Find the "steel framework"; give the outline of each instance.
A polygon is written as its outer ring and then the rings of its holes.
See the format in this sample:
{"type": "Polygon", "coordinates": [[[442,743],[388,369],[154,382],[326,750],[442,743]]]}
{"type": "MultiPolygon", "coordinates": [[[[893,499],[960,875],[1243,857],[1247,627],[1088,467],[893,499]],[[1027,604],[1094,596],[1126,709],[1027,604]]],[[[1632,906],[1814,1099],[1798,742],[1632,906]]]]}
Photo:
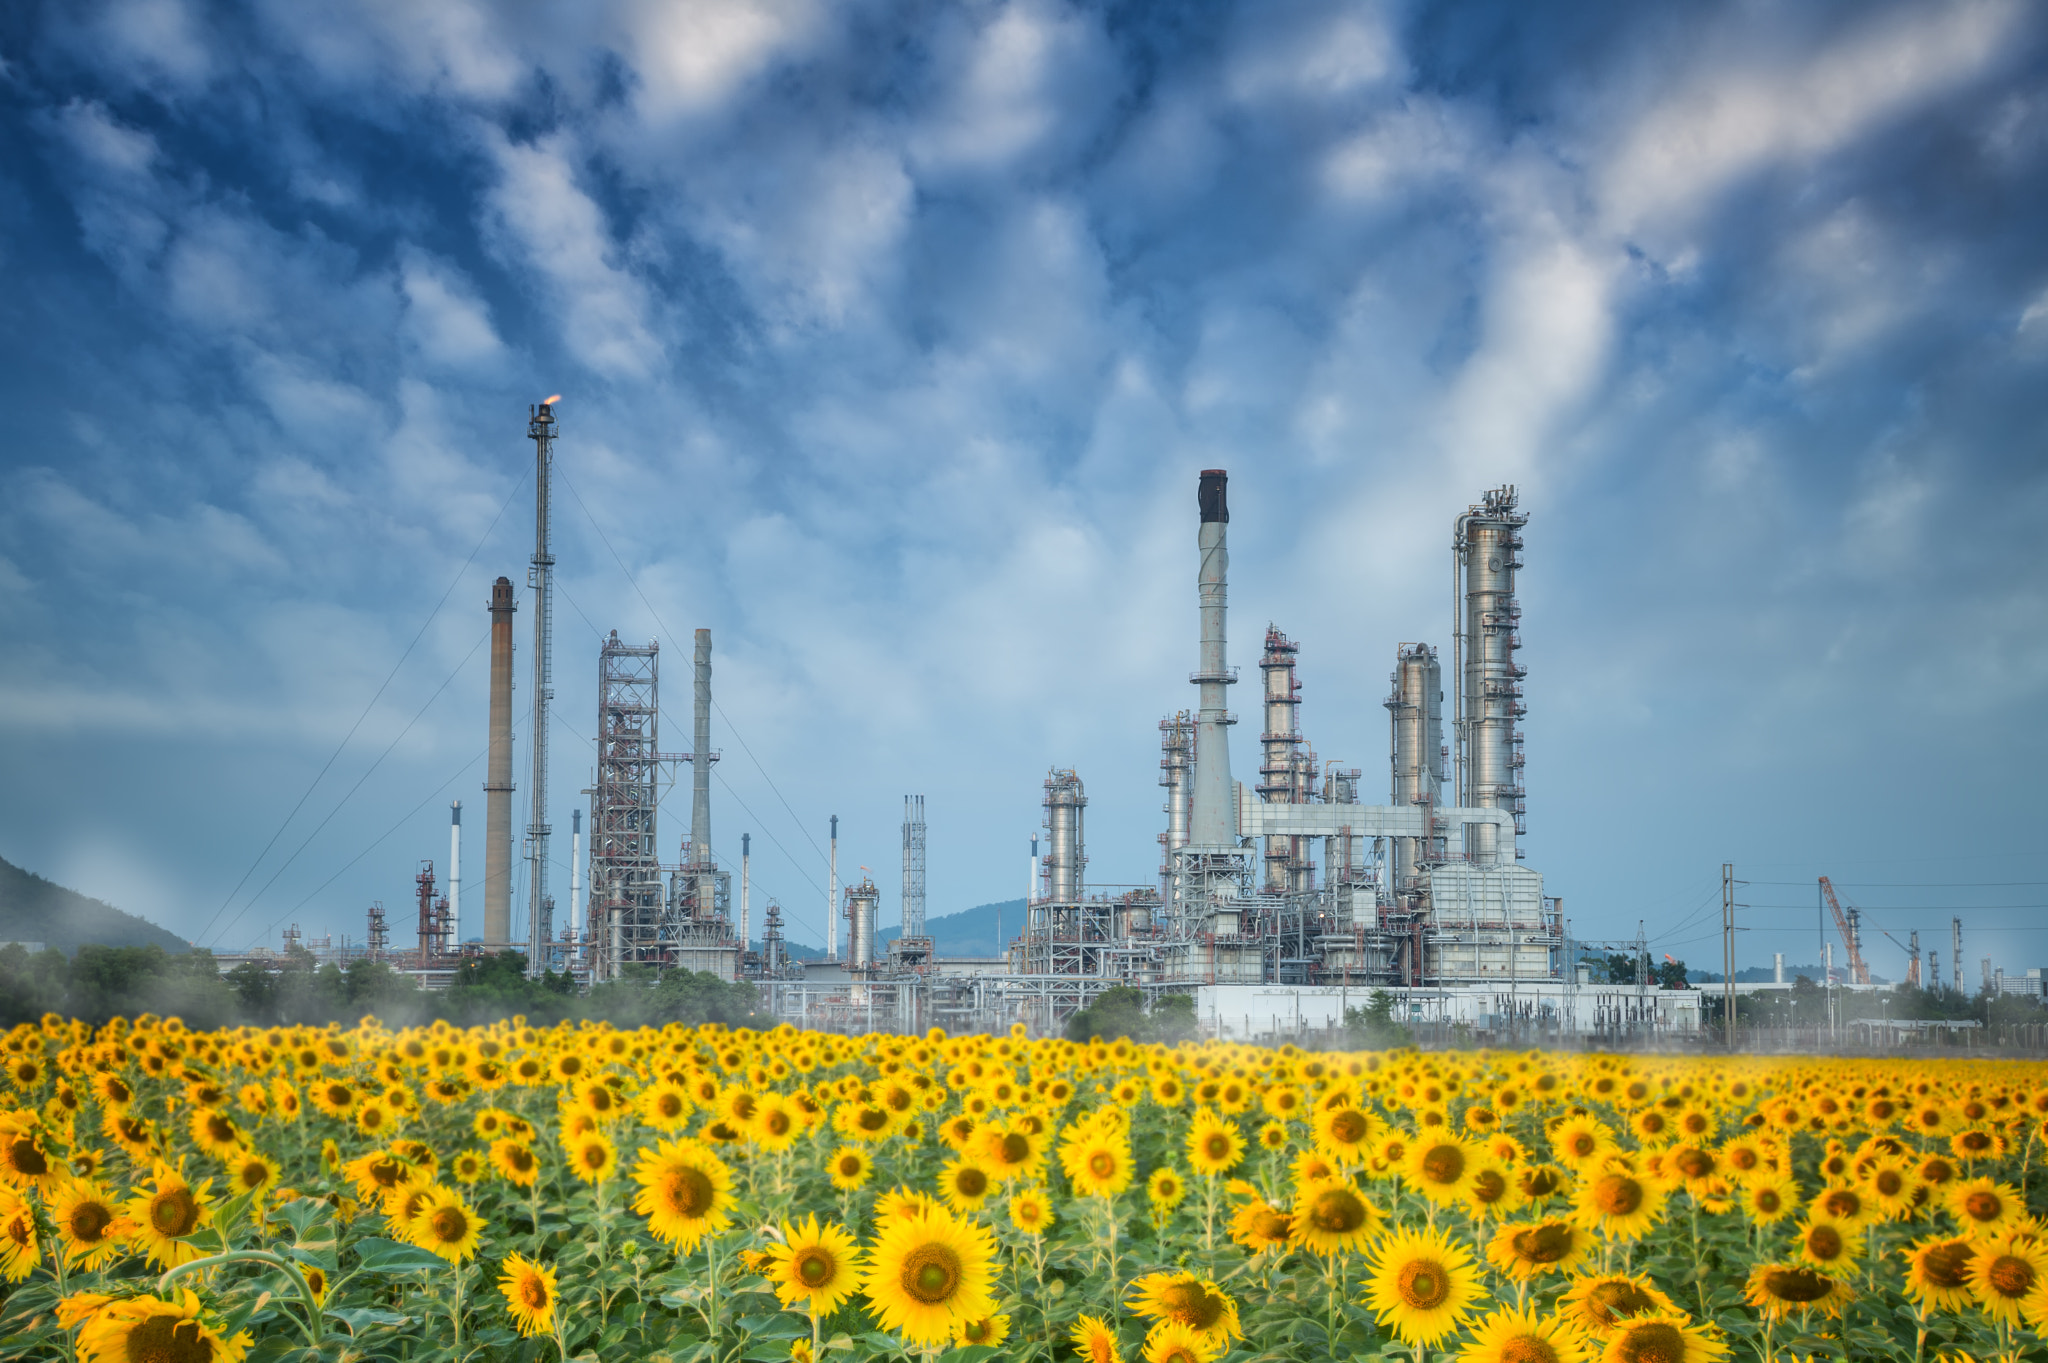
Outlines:
{"type": "Polygon", "coordinates": [[[593,794],[588,922],[594,980],[616,979],[626,962],[655,959],[661,934],[664,894],[656,841],[660,755],[658,745],[658,643],[623,644],[614,629],[600,649],[598,687],[598,756],[593,794]]]}
{"type": "Polygon", "coordinates": [[[551,479],[555,425],[551,399],[531,408],[528,434],[535,444],[537,494],[536,499],[535,550],[529,566],[529,585],[536,593],[534,621],[534,679],[531,805],[527,832],[528,872],[528,974],[537,975],[543,970],[553,904],[547,890],[550,826],[548,819],[548,738],[550,706],[553,698],[551,664],[552,620],[552,570],[555,561],[550,550],[551,479]]]}

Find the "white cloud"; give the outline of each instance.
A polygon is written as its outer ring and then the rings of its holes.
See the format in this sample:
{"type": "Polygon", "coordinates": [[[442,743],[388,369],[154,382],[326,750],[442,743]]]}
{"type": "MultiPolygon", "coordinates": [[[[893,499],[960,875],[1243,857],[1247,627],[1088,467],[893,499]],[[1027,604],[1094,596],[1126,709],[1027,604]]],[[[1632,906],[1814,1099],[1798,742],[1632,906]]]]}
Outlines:
{"type": "Polygon", "coordinates": [[[1381,84],[1404,70],[1405,62],[1388,16],[1378,4],[1345,5],[1332,10],[1271,0],[1241,11],[1242,20],[1229,51],[1224,78],[1225,92],[1236,102],[1256,104],[1279,98],[1323,101],[1344,98],[1381,84]]]}
{"type": "Polygon", "coordinates": [[[1119,72],[1102,47],[1101,34],[1090,20],[1049,0],[1012,0],[996,9],[993,18],[978,28],[967,28],[964,10],[944,26],[934,65],[951,76],[939,101],[920,122],[909,142],[914,162],[923,173],[989,172],[1012,167],[1049,145],[1084,133],[1090,114],[1112,97],[1119,72]]]}
{"type": "Polygon", "coordinates": [[[663,348],[650,323],[651,302],[646,286],[623,266],[600,207],[577,183],[574,139],[560,132],[531,143],[518,143],[489,128],[483,137],[500,175],[487,198],[489,214],[509,266],[540,278],[544,294],[560,316],[563,342],[572,357],[596,372],[615,378],[647,378],[663,365],[663,348]]]}
{"type": "Polygon", "coordinates": [[[202,31],[192,11],[180,0],[107,0],[86,27],[97,60],[121,68],[137,85],[188,93],[204,85],[214,75],[214,37],[202,31]]]}
{"type": "Polygon", "coordinates": [[[740,87],[782,58],[802,50],[820,31],[827,10],[815,0],[633,0],[617,19],[626,36],[624,47],[643,83],[638,102],[642,112],[655,121],[705,113],[727,102],[740,87]]]}
{"type": "Polygon", "coordinates": [[[1947,4],[1902,6],[1796,67],[1749,55],[1711,60],[1674,82],[1676,89],[1629,122],[1630,131],[1593,177],[1597,195],[1613,227],[1627,234],[1642,225],[1680,221],[1736,179],[1775,162],[1810,158],[1837,149],[1918,103],[1982,72],[2001,52],[2029,8],[2013,0],[1958,0],[1947,4]]]}
{"type": "Polygon", "coordinates": [[[410,245],[400,251],[399,286],[407,304],[405,326],[410,339],[428,363],[458,369],[471,369],[501,362],[506,349],[493,327],[488,309],[469,280],[454,266],[410,245]]]}

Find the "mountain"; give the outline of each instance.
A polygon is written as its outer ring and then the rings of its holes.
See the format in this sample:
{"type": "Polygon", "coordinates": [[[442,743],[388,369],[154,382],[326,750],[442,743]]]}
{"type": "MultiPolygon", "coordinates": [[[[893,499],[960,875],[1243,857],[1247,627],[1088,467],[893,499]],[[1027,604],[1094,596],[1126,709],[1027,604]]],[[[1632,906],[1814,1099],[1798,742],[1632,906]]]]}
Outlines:
{"type": "MultiPolygon", "coordinates": [[[[1005,944],[1019,933],[1023,925],[1023,902],[1022,898],[980,905],[952,914],[927,918],[927,934],[935,939],[935,951],[941,956],[993,957],[1001,953],[997,933],[1000,919],[1001,942],[1005,944]]],[[[787,948],[791,957],[800,960],[821,960],[824,956],[823,948],[790,941],[787,948]]],[[[880,928],[879,937],[884,944],[901,936],[901,923],[880,928]]],[[[845,928],[843,922],[840,927],[840,940],[844,944],[845,928]]]]}
{"type": "Polygon", "coordinates": [[[0,941],[42,942],[46,949],[71,953],[82,945],[145,946],[154,944],[171,953],[189,951],[190,943],[142,919],[53,883],[0,859],[0,941]]]}

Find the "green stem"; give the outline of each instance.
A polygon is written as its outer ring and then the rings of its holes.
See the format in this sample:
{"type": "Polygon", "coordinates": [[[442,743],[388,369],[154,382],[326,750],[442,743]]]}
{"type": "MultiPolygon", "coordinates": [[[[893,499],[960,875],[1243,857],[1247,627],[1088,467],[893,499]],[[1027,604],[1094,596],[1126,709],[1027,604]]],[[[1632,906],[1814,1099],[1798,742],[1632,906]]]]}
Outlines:
{"type": "Polygon", "coordinates": [[[282,1269],[299,1292],[306,1317],[304,1330],[311,1344],[318,1348],[322,1334],[322,1313],[312,1290],[297,1266],[284,1257],[265,1250],[230,1250],[217,1255],[203,1257],[172,1268],[159,1278],[156,1291],[160,1296],[164,1294],[173,1280],[188,1273],[219,1265],[236,1262],[264,1262],[282,1269]]]}
{"type": "Polygon", "coordinates": [[[465,1280],[464,1266],[458,1261],[454,1266],[454,1287],[451,1306],[451,1320],[453,1329],[454,1347],[458,1354],[461,1348],[462,1332],[462,1310],[465,1280]]]}

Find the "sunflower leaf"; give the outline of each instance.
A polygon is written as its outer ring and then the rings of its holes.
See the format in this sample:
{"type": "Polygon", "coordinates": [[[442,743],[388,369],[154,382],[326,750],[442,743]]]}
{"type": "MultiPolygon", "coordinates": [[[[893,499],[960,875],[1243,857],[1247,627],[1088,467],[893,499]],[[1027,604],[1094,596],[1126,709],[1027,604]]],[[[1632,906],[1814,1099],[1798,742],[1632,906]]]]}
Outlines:
{"type": "Polygon", "coordinates": [[[361,1240],[354,1246],[364,1270],[375,1273],[405,1272],[447,1268],[446,1261],[429,1251],[418,1247],[384,1239],[361,1240]]]}

